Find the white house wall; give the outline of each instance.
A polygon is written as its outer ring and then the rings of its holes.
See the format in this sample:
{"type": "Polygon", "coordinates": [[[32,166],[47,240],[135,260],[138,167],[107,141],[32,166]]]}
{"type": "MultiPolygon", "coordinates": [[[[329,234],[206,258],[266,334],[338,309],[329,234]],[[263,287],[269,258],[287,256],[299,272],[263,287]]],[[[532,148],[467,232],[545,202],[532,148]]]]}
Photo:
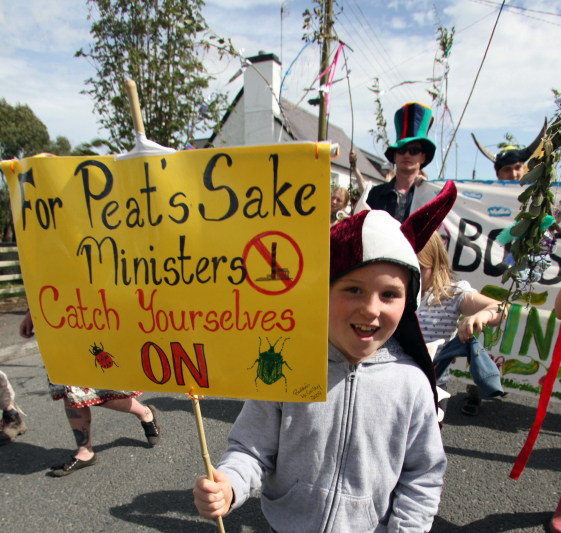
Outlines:
{"type": "Polygon", "coordinates": [[[215,138],[213,142],[215,147],[228,146],[241,146],[245,145],[245,131],[244,108],[244,95],[242,95],[236,106],[231,112],[223,125],[220,133],[215,138]]]}
{"type": "Polygon", "coordinates": [[[244,108],[245,132],[245,145],[255,145],[272,144],[276,142],[275,135],[275,123],[274,116],[279,116],[280,112],[277,102],[269,86],[261,76],[269,80],[275,94],[279,95],[280,83],[280,66],[273,60],[256,63],[255,68],[249,66],[244,72],[244,94],[245,104],[244,108]],[[255,70],[259,69],[260,73],[255,70]]]}

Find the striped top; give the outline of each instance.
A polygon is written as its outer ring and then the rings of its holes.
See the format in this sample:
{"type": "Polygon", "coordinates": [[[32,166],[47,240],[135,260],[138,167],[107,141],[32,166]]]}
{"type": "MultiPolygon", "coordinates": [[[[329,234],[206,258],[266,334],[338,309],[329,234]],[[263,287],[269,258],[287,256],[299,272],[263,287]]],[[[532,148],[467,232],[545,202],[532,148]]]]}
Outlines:
{"type": "MultiPolygon", "coordinates": [[[[453,283],[447,288],[453,295],[449,298],[441,298],[441,303],[428,306],[432,298],[432,293],[429,291],[423,296],[417,314],[422,333],[426,343],[429,343],[444,338],[447,342],[455,337],[457,333],[458,320],[461,315],[460,306],[465,296],[470,292],[478,292],[466,281],[458,281],[453,283]]],[[[439,384],[447,382],[450,378],[449,370],[448,369],[439,380],[439,384]]],[[[436,353],[437,355],[444,345],[440,345],[436,353]]]]}

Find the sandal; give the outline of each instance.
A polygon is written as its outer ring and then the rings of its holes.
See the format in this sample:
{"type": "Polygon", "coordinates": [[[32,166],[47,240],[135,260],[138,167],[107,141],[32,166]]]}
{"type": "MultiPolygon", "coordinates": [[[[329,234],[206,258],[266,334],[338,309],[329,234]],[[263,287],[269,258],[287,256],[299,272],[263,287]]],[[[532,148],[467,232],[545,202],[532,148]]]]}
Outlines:
{"type": "Polygon", "coordinates": [[[140,422],[143,428],[147,439],[151,447],[153,447],[159,442],[161,434],[160,425],[158,420],[155,407],[152,405],[146,405],[147,408],[149,408],[153,415],[153,420],[149,422],[140,422]]]}
{"type": "Polygon", "coordinates": [[[55,477],[60,477],[68,475],[80,469],[90,466],[94,465],[97,461],[97,456],[94,454],[90,460],[84,461],[72,456],[71,462],[56,467],[52,467],[52,475],[55,477]]]}
{"type": "Polygon", "coordinates": [[[464,404],[462,408],[462,413],[471,416],[476,416],[479,412],[479,408],[481,404],[481,399],[474,397],[468,397],[464,400],[464,404]]]}

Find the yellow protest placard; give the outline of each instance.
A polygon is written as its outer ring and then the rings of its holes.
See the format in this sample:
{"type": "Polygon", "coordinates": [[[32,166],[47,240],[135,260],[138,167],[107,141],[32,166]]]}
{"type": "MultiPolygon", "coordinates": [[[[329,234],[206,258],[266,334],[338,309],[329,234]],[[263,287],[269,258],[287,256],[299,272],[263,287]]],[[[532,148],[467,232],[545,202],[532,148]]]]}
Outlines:
{"type": "Polygon", "coordinates": [[[115,161],[113,156],[87,157],[37,157],[2,163],[2,169],[8,180],[23,277],[39,345],[51,382],[94,388],[175,392],[284,401],[326,401],[330,170],[328,144],[306,143],[178,152],[174,154],[115,161]]]}

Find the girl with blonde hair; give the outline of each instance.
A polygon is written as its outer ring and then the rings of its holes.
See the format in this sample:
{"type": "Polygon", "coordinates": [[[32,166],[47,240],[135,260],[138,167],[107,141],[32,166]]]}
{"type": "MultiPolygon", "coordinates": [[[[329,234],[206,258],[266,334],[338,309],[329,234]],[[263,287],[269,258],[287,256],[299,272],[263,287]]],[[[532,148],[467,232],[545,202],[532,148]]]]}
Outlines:
{"type": "MultiPolygon", "coordinates": [[[[421,302],[417,314],[425,342],[429,343],[440,339],[451,340],[457,335],[464,344],[476,333],[480,334],[484,326],[497,327],[503,319],[498,307],[498,302],[477,292],[467,281],[454,279],[450,271],[448,254],[439,235],[436,231],[431,237],[422,251],[417,254],[421,272],[421,302]]],[[[462,411],[469,415],[477,415],[481,401],[475,394],[476,388],[469,391],[471,395],[466,398],[462,411]]],[[[450,373],[447,369],[436,385],[446,390],[446,384],[450,378],[450,373]]],[[[440,407],[445,411],[447,400],[442,400],[440,407]]],[[[440,346],[436,354],[444,347],[440,346]]]]}

